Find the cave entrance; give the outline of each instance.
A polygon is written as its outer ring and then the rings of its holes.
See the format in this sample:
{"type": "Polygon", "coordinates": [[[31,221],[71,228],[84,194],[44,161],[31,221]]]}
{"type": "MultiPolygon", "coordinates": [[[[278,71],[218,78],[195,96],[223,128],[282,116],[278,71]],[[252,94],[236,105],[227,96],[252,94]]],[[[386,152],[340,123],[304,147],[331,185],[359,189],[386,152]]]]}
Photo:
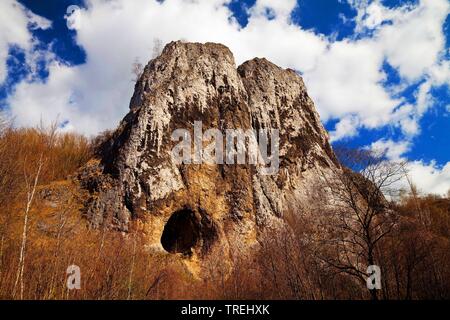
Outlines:
{"type": "Polygon", "coordinates": [[[190,254],[192,249],[198,242],[200,238],[200,223],[191,209],[183,209],[173,213],[167,222],[164,228],[161,239],[161,244],[166,251],[172,253],[177,253],[190,254]]]}

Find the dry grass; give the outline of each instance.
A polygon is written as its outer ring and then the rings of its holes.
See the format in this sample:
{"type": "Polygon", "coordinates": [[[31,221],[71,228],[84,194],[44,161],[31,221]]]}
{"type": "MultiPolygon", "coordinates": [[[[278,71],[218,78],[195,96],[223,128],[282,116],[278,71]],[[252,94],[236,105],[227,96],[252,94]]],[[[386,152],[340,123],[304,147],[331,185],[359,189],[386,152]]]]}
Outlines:
{"type": "MultiPolygon", "coordinates": [[[[202,280],[194,279],[175,256],[149,251],[133,225],[130,233],[124,234],[112,231],[89,229],[80,212],[82,202],[78,188],[69,178],[94,155],[90,141],[84,137],[70,133],[58,134],[54,128],[14,129],[7,125],[0,129],[0,299],[258,299],[367,299],[370,295],[365,287],[347,275],[332,268],[316,257],[326,255],[334,256],[340,254],[319,243],[325,234],[317,234],[314,212],[305,213],[297,207],[285,213],[290,226],[285,231],[266,231],[267,241],[263,241],[260,250],[248,257],[236,258],[234,272],[229,276],[221,267],[221,261],[211,261],[211,267],[204,272],[202,280]],[[31,203],[23,261],[23,292],[14,289],[19,268],[27,199],[27,186],[31,178],[36,178],[39,159],[43,159],[35,197],[31,203]],[[66,285],[68,265],[77,264],[81,270],[81,290],[68,290],[66,285]]],[[[379,298],[392,299],[450,298],[450,198],[406,196],[395,209],[400,219],[395,229],[376,249],[376,258],[381,264],[383,275],[383,288],[379,298]]]]}

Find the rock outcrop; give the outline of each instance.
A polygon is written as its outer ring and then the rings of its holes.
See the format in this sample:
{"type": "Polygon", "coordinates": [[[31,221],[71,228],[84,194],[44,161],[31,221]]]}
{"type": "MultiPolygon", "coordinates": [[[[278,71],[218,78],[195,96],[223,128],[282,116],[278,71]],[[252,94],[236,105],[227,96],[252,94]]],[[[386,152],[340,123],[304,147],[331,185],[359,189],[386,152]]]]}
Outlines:
{"type": "Polygon", "coordinates": [[[221,44],[172,42],[166,46],[160,56],[150,61],[136,85],[130,104],[130,110],[110,139],[103,144],[99,161],[91,163],[80,176],[81,183],[91,194],[87,209],[87,217],[94,226],[106,225],[126,232],[132,221],[138,221],[147,236],[149,247],[163,249],[170,253],[181,253],[180,257],[199,266],[210,256],[219,256],[231,261],[232,255],[244,253],[258,243],[260,232],[265,228],[283,223],[283,215],[290,206],[300,204],[305,208],[312,201],[309,192],[313,184],[324,175],[331,174],[339,165],[329,144],[327,135],[301,78],[295,71],[283,69],[264,59],[255,58],[236,68],[233,56],[229,49],[221,44]],[[223,132],[227,129],[279,129],[279,171],[272,175],[263,175],[254,164],[181,164],[174,161],[170,153],[179,141],[172,141],[171,134],[178,129],[186,129],[192,133],[195,121],[202,121],[203,130],[218,128],[223,132]]]}

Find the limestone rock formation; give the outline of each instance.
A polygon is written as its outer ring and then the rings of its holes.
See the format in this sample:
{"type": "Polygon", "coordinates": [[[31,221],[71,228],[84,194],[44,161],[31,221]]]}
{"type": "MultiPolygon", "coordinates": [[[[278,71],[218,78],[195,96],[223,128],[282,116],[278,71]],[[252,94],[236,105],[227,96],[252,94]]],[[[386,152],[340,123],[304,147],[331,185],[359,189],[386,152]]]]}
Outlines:
{"type": "Polygon", "coordinates": [[[200,262],[213,255],[229,258],[234,254],[240,254],[258,244],[260,232],[267,227],[283,223],[283,215],[290,205],[299,204],[305,207],[312,201],[309,192],[316,180],[340,167],[329,144],[327,135],[301,78],[295,71],[283,69],[264,59],[255,58],[236,68],[233,56],[228,48],[220,44],[185,43],[177,41],[167,45],[160,56],[150,61],[136,85],[130,104],[130,110],[111,137],[102,145],[99,161],[91,163],[80,175],[81,183],[91,194],[87,209],[87,217],[94,226],[106,225],[126,232],[132,221],[139,221],[148,239],[149,247],[163,249],[169,253],[180,253],[184,260],[200,262]],[[178,142],[170,138],[175,129],[186,129],[192,132],[195,121],[202,121],[203,129],[218,128],[223,132],[227,129],[279,129],[279,172],[273,175],[262,175],[253,164],[180,164],[173,161],[170,153],[178,142]]]}

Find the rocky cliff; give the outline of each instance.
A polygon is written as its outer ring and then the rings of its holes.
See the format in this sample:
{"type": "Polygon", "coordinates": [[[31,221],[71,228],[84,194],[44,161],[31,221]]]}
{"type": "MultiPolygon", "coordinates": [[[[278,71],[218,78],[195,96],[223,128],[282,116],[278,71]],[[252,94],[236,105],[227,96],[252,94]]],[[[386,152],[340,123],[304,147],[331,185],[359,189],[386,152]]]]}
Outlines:
{"type": "Polygon", "coordinates": [[[87,217],[94,226],[106,225],[126,232],[133,221],[137,221],[147,237],[149,247],[170,253],[180,253],[180,258],[199,266],[208,256],[219,256],[230,261],[233,255],[243,253],[258,244],[259,236],[265,228],[283,224],[283,215],[294,206],[305,208],[313,201],[309,191],[316,181],[339,167],[313,103],[300,76],[293,70],[283,69],[264,59],[255,58],[236,68],[233,56],[228,47],[213,43],[186,43],[177,41],[167,45],[160,56],[150,61],[136,85],[130,104],[130,110],[110,139],[102,145],[99,161],[91,163],[80,176],[81,183],[90,193],[86,211],[87,217]],[[170,153],[179,142],[172,139],[172,133],[179,128],[193,133],[196,121],[202,121],[203,130],[216,128],[225,133],[227,129],[257,130],[279,129],[279,170],[273,175],[262,174],[254,164],[201,163],[189,164],[175,162],[170,153]]]}

